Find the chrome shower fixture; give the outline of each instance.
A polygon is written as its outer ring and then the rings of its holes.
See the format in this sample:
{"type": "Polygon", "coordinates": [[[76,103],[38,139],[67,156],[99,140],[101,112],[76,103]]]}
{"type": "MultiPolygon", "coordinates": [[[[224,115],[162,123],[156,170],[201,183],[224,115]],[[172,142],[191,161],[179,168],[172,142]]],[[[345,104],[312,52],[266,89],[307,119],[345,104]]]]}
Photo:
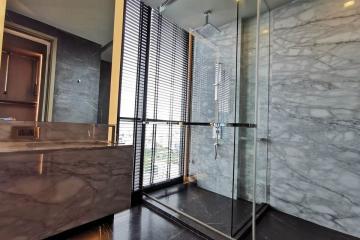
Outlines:
{"type": "Polygon", "coordinates": [[[213,83],[214,89],[214,93],[215,113],[215,122],[213,125],[213,138],[215,139],[214,148],[214,156],[215,160],[217,159],[218,155],[218,149],[220,145],[219,139],[220,141],[222,138],[223,126],[224,125],[220,123],[220,109],[219,92],[219,88],[222,80],[223,68],[223,64],[219,62],[218,62],[215,67],[216,71],[214,85],[213,83]]]}
{"type": "Polygon", "coordinates": [[[193,30],[195,32],[205,38],[211,36],[216,33],[220,33],[221,31],[214,25],[210,23],[209,18],[212,13],[212,10],[208,10],[204,12],[205,19],[205,23],[204,25],[197,28],[193,30]]]}

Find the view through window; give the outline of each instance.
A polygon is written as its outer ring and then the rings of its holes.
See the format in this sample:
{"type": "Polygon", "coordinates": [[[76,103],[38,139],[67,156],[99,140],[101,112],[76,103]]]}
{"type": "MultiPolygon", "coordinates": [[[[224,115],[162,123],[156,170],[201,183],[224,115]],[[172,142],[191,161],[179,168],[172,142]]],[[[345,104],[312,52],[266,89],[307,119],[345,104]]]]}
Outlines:
{"type": "Polygon", "coordinates": [[[119,131],[119,143],[134,144],[135,152],[135,171],[134,190],[154,184],[168,181],[183,176],[184,140],[184,128],[180,123],[186,120],[187,79],[188,43],[188,33],[160,15],[158,11],[148,7],[136,0],[128,0],[126,7],[124,41],[120,102],[119,131]]]}

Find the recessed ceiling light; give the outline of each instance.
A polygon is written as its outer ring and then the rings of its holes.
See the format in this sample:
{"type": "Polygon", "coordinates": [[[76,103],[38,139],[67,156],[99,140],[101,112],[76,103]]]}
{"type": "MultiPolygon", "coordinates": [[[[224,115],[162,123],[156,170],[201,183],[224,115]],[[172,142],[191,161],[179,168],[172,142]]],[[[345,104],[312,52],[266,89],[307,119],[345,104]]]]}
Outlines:
{"type": "Polygon", "coordinates": [[[262,32],[262,34],[268,34],[269,33],[269,29],[263,29],[262,32]]]}
{"type": "Polygon", "coordinates": [[[355,4],[355,0],[351,0],[344,3],[344,8],[347,8],[353,6],[355,4]]]}

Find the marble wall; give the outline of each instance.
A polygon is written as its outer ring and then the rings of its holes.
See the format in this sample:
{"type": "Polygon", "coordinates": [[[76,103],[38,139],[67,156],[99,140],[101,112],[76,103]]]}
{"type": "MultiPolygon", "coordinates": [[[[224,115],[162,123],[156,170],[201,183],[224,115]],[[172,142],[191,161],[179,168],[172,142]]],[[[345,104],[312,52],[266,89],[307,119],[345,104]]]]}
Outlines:
{"type": "Polygon", "coordinates": [[[277,209],[330,228],[360,237],[360,79],[360,2],[356,0],[354,5],[345,9],[343,0],[298,0],[271,11],[271,67],[270,102],[270,128],[271,142],[269,151],[270,169],[270,204],[277,209]]]}
{"type": "Polygon", "coordinates": [[[6,17],[6,21],[18,24],[26,27],[49,35],[57,38],[58,40],[56,65],[55,80],[53,113],[53,121],[60,122],[97,123],[100,68],[100,60],[101,46],[98,44],[79,37],[38,21],[37,21],[7,10],[6,17]]]}
{"type": "MultiPolygon", "coordinates": [[[[217,121],[217,105],[215,101],[215,90],[214,85],[216,77],[216,67],[218,63],[222,63],[223,77],[219,85],[219,121],[227,123],[231,123],[235,122],[235,104],[236,100],[235,95],[236,73],[236,40],[237,36],[236,32],[237,22],[233,22],[220,27],[221,32],[211,31],[205,38],[199,37],[195,37],[194,50],[194,66],[192,108],[192,122],[213,122],[217,121]]],[[[190,168],[190,174],[196,177],[198,185],[203,188],[228,197],[232,197],[234,148],[237,150],[238,144],[234,139],[237,130],[231,127],[224,127],[222,131],[222,136],[219,141],[218,154],[215,160],[215,155],[214,144],[216,140],[213,127],[197,126],[191,126],[191,132],[192,136],[191,141],[190,168]]],[[[236,150],[236,159],[238,154],[236,150]]]]}

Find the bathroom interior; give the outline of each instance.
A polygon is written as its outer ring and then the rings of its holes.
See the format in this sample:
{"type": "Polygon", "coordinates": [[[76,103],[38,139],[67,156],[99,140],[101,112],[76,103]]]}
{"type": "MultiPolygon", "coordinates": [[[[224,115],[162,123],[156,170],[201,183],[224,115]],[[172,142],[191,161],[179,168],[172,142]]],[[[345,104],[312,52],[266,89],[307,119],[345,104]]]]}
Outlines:
{"type": "Polygon", "coordinates": [[[0,44],[2,48],[0,78],[0,239],[15,240],[83,240],[162,239],[319,240],[355,240],[360,238],[360,0],[50,0],[0,0],[0,44]]]}

